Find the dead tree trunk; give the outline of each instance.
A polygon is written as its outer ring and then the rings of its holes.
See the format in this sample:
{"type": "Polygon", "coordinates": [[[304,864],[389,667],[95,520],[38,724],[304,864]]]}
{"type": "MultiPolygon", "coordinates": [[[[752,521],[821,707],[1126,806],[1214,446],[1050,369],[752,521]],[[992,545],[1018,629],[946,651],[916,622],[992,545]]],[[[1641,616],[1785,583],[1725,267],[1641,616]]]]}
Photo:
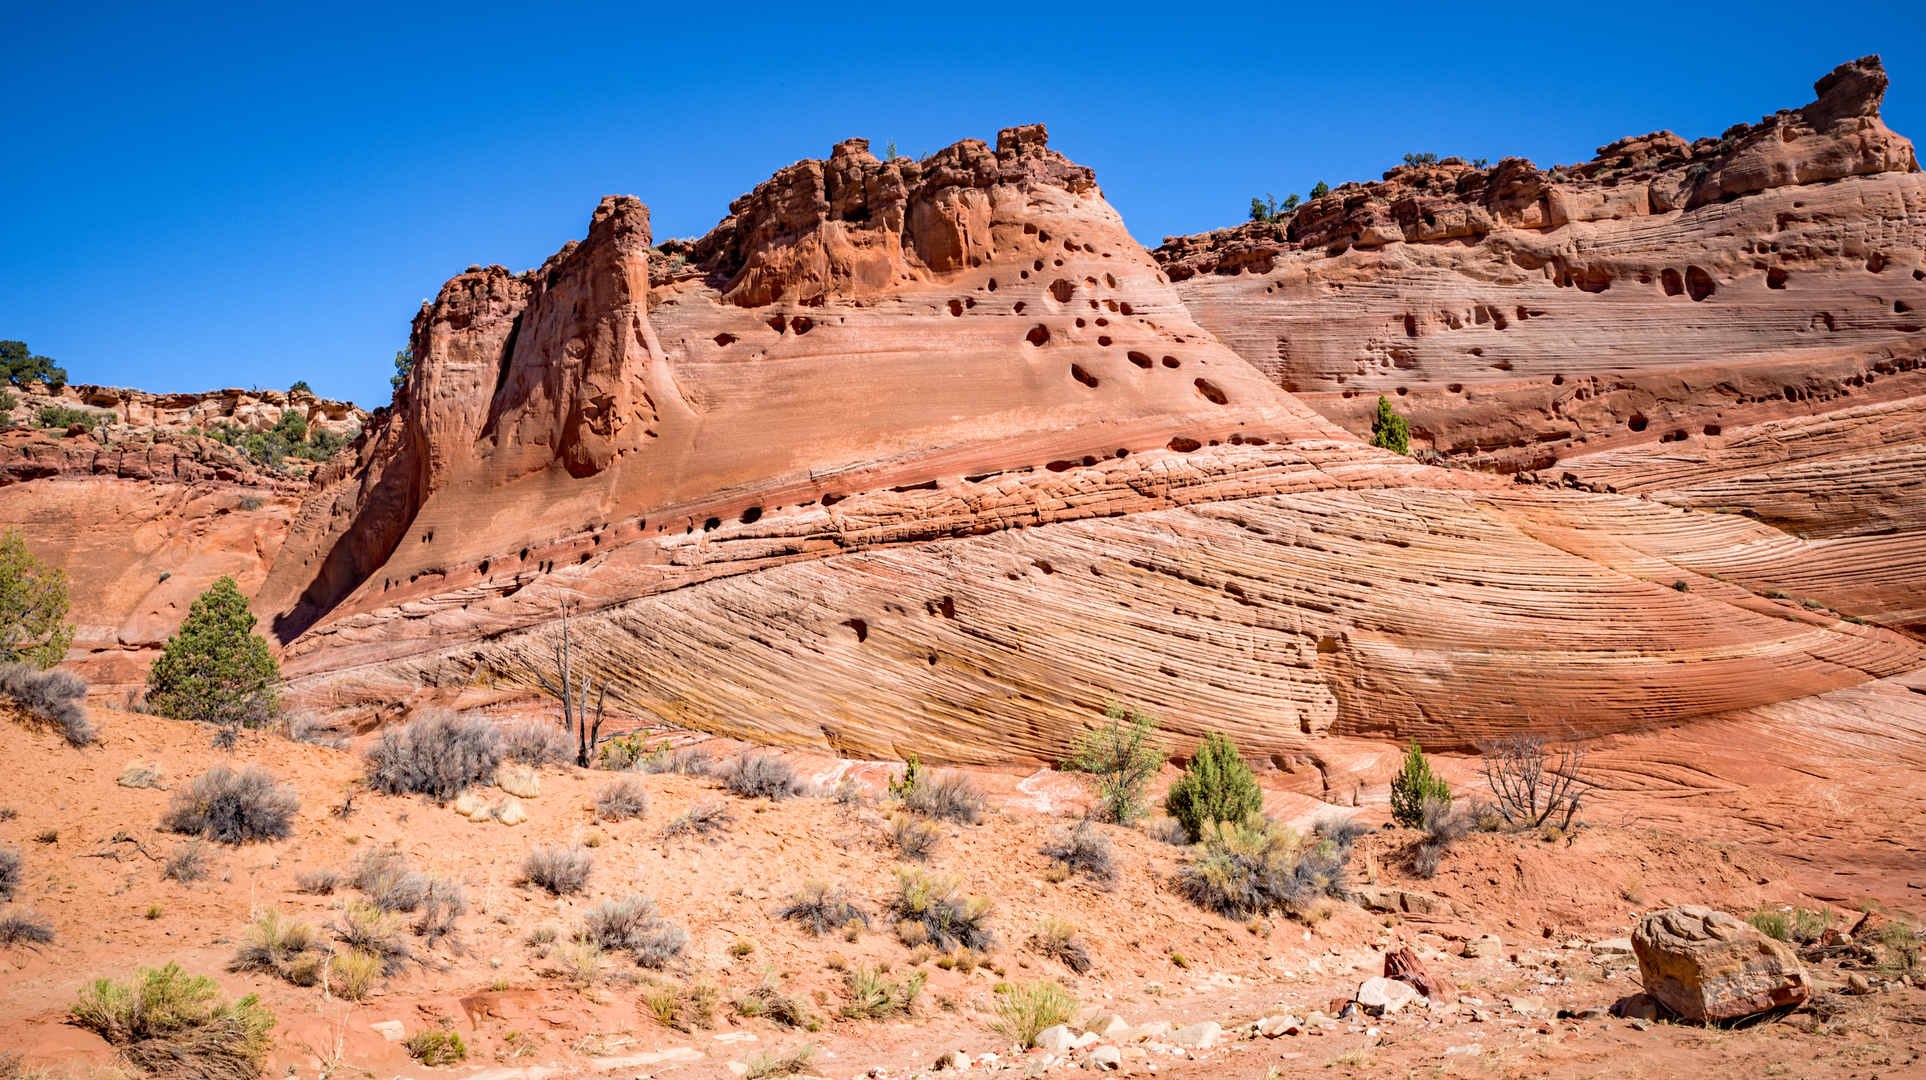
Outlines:
{"type": "Polygon", "coordinates": [[[562,725],[565,731],[575,736],[577,743],[577,766],[585,768],[590,766],[594,752],[602,740],[600,733],[603,722],[609,682],[605,679],[597,692],[591,673],[583,671],[579,685],[574,679],[571,635],[567,610],[564,606],[562,613],[562,635],[556,646],[556,665],[559,684],[551,682],[545,673],[537,672],[538,679],[546,691],[560,700],[562,707],[562,725]],[[595,697],[592,723],[589,702],[592,691],[595,697]]]}

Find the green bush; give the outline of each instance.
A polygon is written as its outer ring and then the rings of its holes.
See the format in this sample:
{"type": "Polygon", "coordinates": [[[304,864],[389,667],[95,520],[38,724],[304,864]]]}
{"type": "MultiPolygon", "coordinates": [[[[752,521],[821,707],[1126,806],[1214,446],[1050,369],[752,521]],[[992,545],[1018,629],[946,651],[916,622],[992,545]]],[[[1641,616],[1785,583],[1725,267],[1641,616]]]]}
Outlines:
{"type": "Polygon", "coordinates": [[[74,633],[72,624],[65,621],[69,606],[66,577],[63,570],[43,564],[27,548],[22,534],[17,528],[0,537],[0,663],[27,663],[42,671],[63,660],[74,633]]]}
{"type": "Polygon", "coordinates": [[[1007,993],[999,994],[996,1005],[999,1018],[992,1026],[994,1030],[1013,1039],[1026,1049],[1034,1045],[1037,1035],[1047,1028],[1068,1023],[1076,1013],[1079,1001],[1062,986],[1053,980],[1040,980],[1030,983],[1014,983],[1007,993]]]}
{"type": "Polygon", "coordinates": [[[44,406],[36,412],[36,423],[38,427],[65,430],[77,424],[90,432],[102,423],[112,424],[117,421],[117,414],[111,412],[99,413],[66,406],[44,406]]]}
{"type": "Polygon", "coordinates": [[[1126,826],[1143,814],[1150,786],[1167,758],[1167,751],[1157,739],[1157,722],[1154,717],[1114,701],[1106,707],[1106,724],[1082,735],[1061,764],[1063,770],[1080,773],[1095,798],[1097,816],[1126,826]]]}
{"type": "Polygon", "coordinates": [[[1425,826],[1425,809],[1428,799],[1441,803],[1441,811],[1448,811],[1453,801],[1448,784],[1433,772],[1417,741],[1412,739],[1401,770],[1391,781],[1391,810],[1394,820],[1407,827],[1417,828],[1425,826]]]}
{"type": "Polygon", "coordinates": [[[219,988],[210,977],[184,975],[176,962],[162,968],[140,968],[130,985],[100,978],[87,987],[69,1009],[75,1023],[100,1035],[132,1065],[157,1074],[207,1080],[250,1080],[259,1077],[277,1017],[251,994],[230,1005],[220,997],[219,988]]]}
{"type": "Polygon", "coordinates": [[[1174,880],[1178,892],[1198,906],[1237,921],[1276,912],[1306,914],[1325,897],[1344,893],[1344,879],[1355,840],[1367,830],[1347,820],[1320,826],[1310,844],[1287,827],[1253,814],[1245,823],[1206,822],[1199,846],[1174,880]]]}
{"type": "Polygon", "coordinates": [[[423,1030],[408,1038],[404,1044],[411,1057],[426,1066],[443,1066],[457,1064],[466,1059],[467,1049],[461,1036],[456,1031],[423,1030]]]}
{"type": "Polygon", "coordinates": [[[1329,186],[1324,181],[1319,181],[1311,190],[1309,198],[1314,200],[1322,197],[1330,192],[1329,186]]]}
{"type": "Polygon", "coordinates": [[[1389,450],[1402,455],[1409,453],[1409,422],[1394,410],[1386,397],[1380,395],[1372,427],[1371,445],[1389,450]]]}
{"type": "Polygon", "coordinates": [[[151,712],[174,719],[210,723],[222,729],[229,745],[240,727],[262,727],[271,722],[278,710],[279,668],[265,640],[252,632],[256,619],[232,577],[222,576],[195,600],[179,631],[165,643],[163,652],[150,669],[146,699],[151,712]]]}
{"type": "Polygon", "coordinates": [[[1220,733],[1210,732],[1199,745],[1184,774],[1172,784],[1165,798],[1165,812],[1180,822],[1194,842],[1202,836],[1206,822],[1239,822],[1262,808],[1262,795],[1253,772],[1239,755],[1233,741],[1220,733]]]}

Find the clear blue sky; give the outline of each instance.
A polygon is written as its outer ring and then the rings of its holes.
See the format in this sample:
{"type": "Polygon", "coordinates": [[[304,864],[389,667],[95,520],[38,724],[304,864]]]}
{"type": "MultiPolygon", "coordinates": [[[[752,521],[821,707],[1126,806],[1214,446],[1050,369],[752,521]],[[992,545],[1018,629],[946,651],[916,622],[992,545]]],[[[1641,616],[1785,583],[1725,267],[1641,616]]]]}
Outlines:
{"type": "Polygon", "coordinates": [[[1253,195],[1375,177],[1409,151],[1570,163],[1617,137],[1667,127],[1691,139],[1810,99],[1810,83],[1840,61],[1882,52],[1894,81],[1885,116],[1902,135],[1926,135],[1926,3],[1749,4],[1719,8],[1546,4],[1483,9],[1386,3],[1269,5],[789,4],[561,5],[33,5],[11,0],[1,9],[8,62],[0,124],[0,332],[66,364],[73,380],[173,391],[309,381],[318,392],[372,407],[387,402],[390,364],[419,302],[471,262],[529,268],[583,230],[600,195],[634,193],[652,207],[657,239],[707,232],[735,198],[782,166],[858,135],[916,154],[1017,123],[1047,122],[1054,146],[1088,166],[1141,242],[1238,222],[1253,195]]]}

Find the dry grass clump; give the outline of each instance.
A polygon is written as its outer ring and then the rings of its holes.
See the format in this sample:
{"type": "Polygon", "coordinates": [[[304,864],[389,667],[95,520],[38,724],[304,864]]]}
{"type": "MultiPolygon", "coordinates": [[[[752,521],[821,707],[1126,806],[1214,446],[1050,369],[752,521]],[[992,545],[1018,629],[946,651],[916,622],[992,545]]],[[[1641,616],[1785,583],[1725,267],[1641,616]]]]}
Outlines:
{"type": "Polygon", "coordinates": [[[534,720],[522,720],[500,726],[498,730],[502,755],[505,760],[536,768],[550,764],[564,764],[572,762],[576,755],[576,748],[570,740],[568,733],[555,724],[534,720]]]}
{"type": "Polygon", "coordinates": [[[813,1032],[822,1029],[822,1021],[808,1006],[806,999],[782,991],[776,973],[767,969],[760,983],[737,997],[732,1003],[738,1014],[746,1018],[766,1018],[786,1026],[802,1028],[813,1032]]]}
{"type": "Polygon", "coordinates": [[[538,886],[557,896],[576,894],[584,890],[594,864],[594,856],[580,844],[575,845],[544,847],[531,850],[524,860],[521,881],[538,886]]]}
{"type": "Polygon", "coordinates": [[[1176,890],[1196,905],[1237,921],[1275,912],[1303,914],[1324,897],[1341,894],[1353,843],[1366,830],[1350,821],[1321,824],[1309,845],[1294,830],[1254,814],[1245,824],[1204,822],[1196,852],[1175,877],[1176,890]]]}
{"type": "Polygon", "coordinates": [[[339,921],[334,924],[335,935],[354,952],[377,961],[381,974],[392,976],[399,973],[413,954],[402,936],[400,921],[395,915],[368,903],[353,902],[343,907],[339,921]]]}
{"type": "Polygon", "coordinates": [[[745,751],[728,759],[717,772],[717,777],[726,789],[740,797],[779,800],[802,794],[803,785],[788,762],[776,754],[762,751],[745,751]]]}
{"type": "Polygon", "coordinates": [[[1057,960],[1078,974],[1085,974],[1093,966],[1087,950],[1074,925],[1059,918],[1047,916],[1040,919],[1030,942],[1039,954],[1057,960]]]}
{"type": "Polygon", "coordinates": [[[932,821],[907,814],[892,814],[885,824],[885,833],[900,854],[915,861],[926,861],[943,839],[940,827],[932,821]]]}
{"type": "Polygon", "coordinates": [[[800,1074],[811,1068],[816,1047],[812,1044],[806,1044],[786,1054],[764,1051],[752,1056],[745,1065],[744,1080],[763,1080],[800,1074]]]}
{"type": "Polygon", "coordinates": [[[0,948],[27,947],[37,952],[40,945],[52,943],[57,939],[52,921],[39,917],[29,909],[17,909],[0,916],[0,948]]]}
{"type": "Polygon", "coordinates": [[[121,1057],[139,1070],[186,1080],[255,1080],[260,1075],[277,1017],[251,994],[231,1004],[222,999],[216,982],[204,976],[186,976],[175,962],[162,968],[141,968],[129,984],[101,978],[85,988],[69,1009],[74,1023],[93,1031],[119,1050],[121,1057]]]}
{"type": "Polygon", "coordinates": [[[917,777],[915,782],[900,790],[899,797],[905,808],[929,817],[964,824],[973,824],[979,821],[986,808],[986,800],[976,782],[966,773],[955,771],[940,771],[917,777]]]}
{"type": "Polygon", "coordinates": [[[495,785],[507,794],[523,798],[534,798],[540,795],[540,776],[532,767],[510,764],[504,764],[497,769],[494,777],[495,785]]]}
{"type": "Polygon", "coordinates": [[[85,747],[98,741],[98,736],[87,715],[83,704],[87,688],[86,682],[69,672],[57,670],[41,670],[29,662],[0,663],[0,694],[19,707],[28,725],[53,731],[74,747],[85,747]]]}
{"type": "Polygon", "coordinates": [[[1077,999],[1058,983],[1050,980],[1039,980],[1034,982],[1011,984],[1007,992],[998,995],[997,1008],[999,1019],[992,1024],[993,1029],[1015,1040],[1024,1048],[1033,1047],[1038,1034],[1047,1028],[1068,1023],[1078,1009],[1077,999]]]}
{"type": "Polygon", "coordinates": [[[443,709],[424,711],[403,725],[386,729],[366,752],[368,785],[386,794],[424,794],[442,803],[494,774],[505,754],[497,727],[487,721],[443,709]]]}
{"type": "Polygon", "coordinates": [[[703,798],[695,801],[682,813],[671,819],[664,831],[665,839],[681,836],[702,836],[725,831],[734,824],[733,812],[727,804],[715,799],[703,798]]]}
{"type": "Polygon", "coordinates": [[[845,974],[845,991],[849,1000],[840,1011],[843,1016],[854,1019],[888,1019],[911,1013],[916,999],[923,991],[927,978],[927,972],[917,971],[901,982],[887,978],[886,969],[879,965],[873,968],[857,967],[845,974]]]}
{"type": "Polygon", "coordinates": [[[164,776],[156,763],[135,762],[128,765],[115,777],[118,786],[139,789],[165,789],[164,776]]]}
{"type": "Polygon", "coordinates": [[[594,812],[597,819],[605,821],[616,821],[646,817],[649,806],[649,797],[645,787],[640,780],[630,776],[622,776],[598,788],[594,797],[594,812]]]}
{"type": "Polygon", "coordinates": [[[555,954],[564,974],[580,989],[587,989],[600,981],[605,964],[605,954],[603,949],[595,940],[580,938],[562,944],[555,954]]]}
{"type": "Polygon", "coordinates": [[[666,1026],[685,1032],[713,1028],[721,999],[721,995],[715,984],[705,977],[696,979],[685,991],[673,985],[655,986],[645,990],[642,996],[643,1003],[658,1021],[666,1026]]]}
{"type": "Polygon", "coordinates": [[[1100,886],[1107,888],[1115,882],[1116,870],[1110,840],[1086,818],[1070,828],[1061,831],[1042,848],[1042,853],[1056,864],[1061,864],[1069,874],[1081,874],[1100,886]]]}
{"type": "Polygon", "coordinates": [[[271,908],[260,913],[243,933],[243,942],[230,962],[229,970],[267,973],[286,978],[292,965],[301,954],[318,949],[319,937],[313,926],[295,917],[283,915],[278,909],[271,908]]]}
{"type": "Polygon", "coordinates": [[[814,937],[847,927],[853,922],[866,929],[870,926],[871,916],[853,901],[847,891],[840,885],[833,886],[815,879],[807,879],[793,895],[789,903],[774,910],[775,917],[800,922],[814,937]]]}
{"type": "Polygon", "coordinates": [[[251,765],[238,770],[220,763],[194,779],[186,789],[174,794],[160,824],[167,830],[233,845],[281,840],[293,835],[293,818],[301,803],[293,786],[282,786],[270,771],[251,765]]]}
{"type": "Polygon", "coordinates": [[[987,898],[962,894],[962,880],[954,875],[934,875],[917,868],[899,867],[895,869],[899,891],[889,910],[900,921],[920,925],[928,941],[941,950],[959,946],[988,951],[998,943],[988,923],[994,906],[987,898]]]}
{"type": "Polygon", "coordinates": [[[22,880],[22,862],[19,853],[11,848],[0,847],[0,903],[12,900],[22,880]]]}
{"type": "Polygon", "coordinates": [[[173,880],[182,884],[189,884],[207,877],[206,853],[203,841],[197,838],[178,845],[165,861],[163,868],[163,878],[173,880]]]}
{"type": "Polygon", "coordinates": [[[603,901],[588,913],[580,936],[595,943],[606,951],[628,951],[640,966],[657,969],[665,968],[683,954],[688,940],[687,932],[660,918],[653,899],[637,894],[631,894],[620,899],[603,901]]]}
{"type": "Polygon", "coordinates": [[[296,875],[296,888],[298,892],[311,895],[330,895],[341,885],[341,875],[336,871],[329,869],[301,872],[296,875]]]}
{"type": "Polygon", "coordinates": [[[370,903],[385,912],[413,912],[420,907],[428,889],[428,877],[409,867],[405,853],[390,847],[366,850],[355,862],[349,880],[351,885],[366,894],[370,903]]]}

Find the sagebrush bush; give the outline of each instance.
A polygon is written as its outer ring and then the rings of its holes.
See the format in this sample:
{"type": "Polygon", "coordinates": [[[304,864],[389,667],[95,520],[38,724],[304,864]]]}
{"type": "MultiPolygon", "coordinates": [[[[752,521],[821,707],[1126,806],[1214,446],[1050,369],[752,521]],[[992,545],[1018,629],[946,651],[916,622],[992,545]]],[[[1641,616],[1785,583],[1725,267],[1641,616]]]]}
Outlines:
{"type": "Polygon", "coordinates": [[[923,774],[899,793],[900,800],[907,809],[930,817],[966,824],[973,824],[980,820],[986,806],[986,800],[976,782],[966,773],[948,770],[923,774]]]}
{"type": "Polygon", "coordinates": [[[1183,775],[1173,782],[1167,792],[1164,805],[1167,814],[1182,823],[1193,842],[1203,837],[1203,825],[1212,822],[1240,822],[1262,809],[1262,794],[1253,772],[1240,756],[1233,741],[1219,732],[1209,732],[1198,746],[1183,775]]]}
{"type": "Polygon", "coordinates": [[[898,893],[891,906],[891,914],[900,920],[921,924],[929,941],[942,950],[958,945],[986,951],[996,945],[996,938],[989,924],[994,905],[986,898],[962,893],[962,880],[954,875],[935,875],[912,867],[897,867],[898,893]]]}
{"type": "Polygon", "coordinates": [[[1433,771],[1415,738],[1410,743],[1401,770],[1391,779],[1391,817],[1400,824],[1412,828],[1425,828],[1428,802],[1442,803],[1443,812],[1449,812],[1452,799],[1447,783],[1433,771]]]}
{"type": "Polygon", "coordinates": [[[71,673],[58,670],[40,670],[29,662],[0,663],[0,693],[17,705],[31,725],[49,730],[62,737],[72,746],[82,747],[94,744],[98,737],[83,705],[88,683],[71,673]]]}
{"type": "Polygon", "coordinates": [[[410,1056],[425,1066],[433,1067],[450,1066],[464,1061],[467,1055],[467,1049],[464,1041],[458,1032],[451,1030],[425,1029],[406,1039],[404,1046],[410,1056]]]}
{"type": "Polygon", "coordinates": [[[499,730],[503,759],[533,767],[570,762],[576,757],[576,750],[567,733],[554,724],[535,720],[522,720],[503,725],[499,730]]]}
{"type": "Polygon", "coordinates": [[[341,876],[337,871],[324,869],[315,871],[301,872],[296,875],[296,887],[298,892],[313,895],[331,895],[341,882],[341,876]]]}
{"type": "Polygon", "coordinates": [[[1072,827],[1059,831],[1054,838],[1043,846],[1041,853],[1054,862],[1061,863],[1071,872],[1083,875],[1100,886],[1109,887],[1116,879],[1116,870],[1110,840],[1086,818],[1072,827]]]}
{"type": "Polygon", "coordinates": [[[688,938],[687,932],[661,919],[651,898],[634,893],[619,899],[603,901],[588,913],[581,935],[607,951],[628,951],[640,966],[658,969],[665,967],[679,957],[685,950],[688,938]]]}
{"type": "Polygon", "coordinates": [[[1207,821],[1197,849],[1175,877],[1177,891],[1199,907],[1239,921],[1275,912],[1302,914],[1324,896],[1343,896],[1345,871],[1356,834],[1348,821],[1318,835],[1309,846],[1295,830],[1253,814],[1244,824],[1207,821]]]}
{"type": "Polygon", "coordinates": [[[269,771],[252,765],[236,770],[220,763],[194,779],[185,790],[175,793],[161,822],[163,828],[177,833],[200,836],[212,841],[234,845],[281,840],[293,834],[293,819],[301,804],[295,788],[284,785],[269,771]]]}
{"type": "Polygon", "coordinates": [[[1046,916],[1041,918],[1031,939],[1031,944],[1039,954],[1059,961],[1078,974],[1085,974],[1093,966],[1086,947],[1074,925],[1060,918],[1046,916]]]}
{"type": "Polygon", "coordinates": [[[1479,813],[1454,813],[1449,799],[1433,798],[1425,799],[1420,809],[1419,824],[1425,836],[1413,846],[1410,858],[1411,869],[1417,877],[1428,880],[1435,876],[1443,860],[1455,843],[1475,827],[1479,813]]]}
{"type": "Polygon", "coordinates": [[[134,1067],[157,1075],[194,1080],[256,1080],[260,1075],[277,1017],[251,994],[231,1004],[224,1000],[212,978],[185,975],[176,962],[162,968],[141,968],[129,984],[100,978],[84,989],[69,1010],[75,1024],[96,1032],[134,1067]]]}
{"type": "Polygon", "coordinates": [[[294,961],[299,955],[316,948],[319,938],[313,926],[295,916],[287,916],[277,909],[271,908],[260,913],[243,933],[242,943],[229,963],[229,970],[267,973],[285,977],[294,961]]]}
{"type": "Polygon", "coordinates": [[[0,916],[0,948],[25,947],[38,951],[38,945],[54,943],[56,936],[52,922],[36,915],[30,910],[12,910],[0,916]]]}
{"type": "Polygon", "coordinates": [[[384,912],[414,912],[421,904],[429,887],[427,877],[409,866],[406,854],[394,848],[374,848],[362,852],[351,868],[349,884],[366,894],[370,903],[384,912]]]}
{"type": "Polygon", "coordinates": [[[469,910],[465,884],[457,878],[440,875],[434,875],[427,878],[421,901],[421,913],[413,927],[415,933],[425,939],[430,948],[444,938],[450,938],[456,952],[462,951],[459,941],[456,937],[456,921],[469,910]]]}
{"type": "Polygon", "coordinates": [[[648,811],[649,801],[647,790],[639,779],[625,776],[616,779],[598,788],[594,797],[594,811],[597,819],[607,821],[616,821],[645,817],[648,811]]]}
{"type": "Polygon", "coordinates": [[[341,719],[320,716],[312,713],[301,713],[287,719],[284,731],[290,741],[336,749],[347,749],[352,737],[352,729],[341,719]]]}
{"type": "Polygon", "coordinates": [[[402,725],[385,729],[366,753],[368,784],[386,794],[424,794],[443,804],[466,788],[494,775],[505,752],[497,728],[487,721],[443,709],[424,711],[402,725]]]}
{"type": "Polygon", "coordinates": [[[744,751],[725,761],[716,774],[726,790],[745,798],[765,798],[779,800],[799,795],[804,787],[789,762],[774,753],[758,751],[744,751]]]}
{"type": "Polygon", "coordinates": [[[336,936],[354,952],[377,961],[382,974],[391,976],[399,973],[412,956],[412,952],[403,938],[400,922],[397,916],[368,903],[352,901],[343,908],[339,919],[334,925],[336,936]]]}
{"type": "Polygon", "coordinates": [[[184,884],[190,884],[205,877],[207,873],[204,841],[197,838],[178,845],[169,855],[164,864],[162,877],[184,884]]]}
{"type": "Polygon", "coordinates": [[[672,838],[685,835],[706,835],[726,830],[734,824],[733,812],[727,804],[715,799],[703,798],[695,801],[682,813],[671,819],[664,830],[665,838],[672,838]]]}
{"type": "Polygon", "coordinates": [[[915,971],[906,979],[900,982],[887,978],[886,970],[880,966],[869,968],[859,966],[845,974],[845,988],[849,1001],[841,1010],[842,1015],[854,1019],[888,1019],[910,1013],[927,980],[927,972],[915,971]]]}
{"type": "Polygon", "coordinates": [[[1007,992],[998,995],[997,1010],[999,1018],[992,1026],[997,1031],[1017,1041],[1021,1047],[1034,1046],[1037,1035],[1046,1028],[1067,1023],[1077,1013],[1078,1000],[1059,984],[1051,980],[1038,980],[1034,982],[1012,984],[1007,992]]]}
{"type": "Polygon", "coordinates": [[[823,1025],[802,997],[783,992],[774,971],[766,971],[761,982],[736,998],[733,1004],[738,1013],[748,1018],[767,1018],[790,1027],[799,1027],[811,1031],[820,1030],[823,1025]]]}
{"type": "Polygon", "coordinates": [[[7,847],[0,847],[0,903],[12,901],[22,880],[22,860],[17,850],[7,847]]]}
{"type": "Polygon", "coordinates": [[[594,857],[586,848],[578,844],[532,849],[524,859],[521,880],[538,886],[557,896],[574,894],[583,891],[593,868],[594,857]]]}
{"type": "Polygon", "coordinates": [[[867,929],[871,923],[871,915],[853,901],[844,888],[813,879],[807,879],[786,904],[774,910],[776,917],[798,922],[814,936],[819,936],[845,927],[853,921],[867,929]]]}
{"type": "Polygon", "coordinates": [[[942,831],[934,822],[906,814],[893,814],[885,824],[885,832],[897,851],[905,857],[917,861],[926,861],[942,840],[942,831]]]}

